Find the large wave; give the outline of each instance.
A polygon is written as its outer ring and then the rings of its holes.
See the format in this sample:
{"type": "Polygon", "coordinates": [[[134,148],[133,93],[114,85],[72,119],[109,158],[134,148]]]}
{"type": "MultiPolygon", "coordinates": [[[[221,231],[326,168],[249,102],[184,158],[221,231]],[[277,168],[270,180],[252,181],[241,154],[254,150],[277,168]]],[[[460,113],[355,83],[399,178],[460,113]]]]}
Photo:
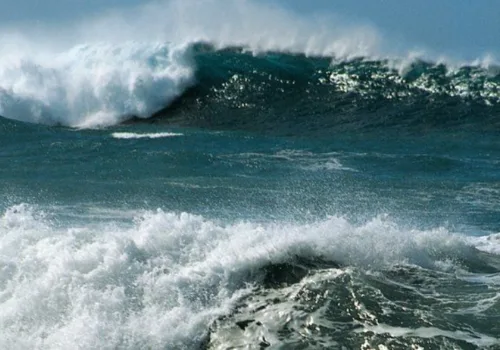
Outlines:
{"type": "Polygon", "coordinates": [[[496,123],[496,113],[500,100],[500,75],[495,67],[462,66],[453,69],[445,65],[416,60],[396,66],[394,60],[375,60],[364,58],[340,60],[330,57],[308,57],[303,54],[268,52],[256,55],[241,48],[216,49],[213,45],[203,44],[176,46],[172,44],[148,44],[129,42],[117,45],[100,44],[79,46],[49,58],[32,58],[20,57],[0,65],[0,114],[7,117],[30,122],[81,127],[112,125],[134,117],[141,119],[160,116],[179,124],[237,128],[293,128],[295,124],[301,124],[310,130],[338,127],[355,127],[405,125],[428,126],[472,123],[490,127],[496,123]]]}
{"type": "Polygon", "coordinates": [[[302,17],[277,7],[257,2],[245,1],[224,4],[211,0],[191,3],[172,0],[149,4],[133,10],[117,12],[63,28],[37,28],[20,33],[3,30],[0,53],[0,115],[8,118],[37,123],[84,127],[112,125],[131,118],[148,118],[169,107],[163,115],[180,124],[238,128],[261,125],[261,128],[284,127],[303,123],[307,129],[327,129],[332,126],[359,126],[401,123],[406,118],[408,123],[433,124],[435,115],[444,115],[445,120],[464,120],[473,114],[482,126],[492,113],[487,107],[498,108],[500,76],[498,69],[488,61],[483,62],[490,68],[481,68],[481,63],[461,66],[416,59],[407,60],[408,51],[397,53],[387,49],[376,30],[365,25],[351,25],[338,18],[302,17]],[[430,103],[431,118],[421,115],[420,111],[429,110],[430,103]]]}

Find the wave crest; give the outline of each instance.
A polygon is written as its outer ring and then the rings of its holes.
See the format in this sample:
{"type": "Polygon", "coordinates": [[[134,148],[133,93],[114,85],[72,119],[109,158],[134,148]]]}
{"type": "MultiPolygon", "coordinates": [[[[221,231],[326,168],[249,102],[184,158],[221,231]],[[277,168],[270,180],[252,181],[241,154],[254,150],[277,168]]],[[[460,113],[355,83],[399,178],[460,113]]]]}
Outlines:
{"type": "Polygon", "coordinates": [[[0,115],[23,121],[47,124],[58,124],[75,127],[90,127],[116,124],[131,116],[146,118],[168,104],[183,92],[193,81],[193,67],[186,49],[167,44],[143,44],[131,42],[118,45],[99,44],[77,46],[68,51],[51,55],[42,55],[33,57],[13,56],[0,63],[0,115]]]}

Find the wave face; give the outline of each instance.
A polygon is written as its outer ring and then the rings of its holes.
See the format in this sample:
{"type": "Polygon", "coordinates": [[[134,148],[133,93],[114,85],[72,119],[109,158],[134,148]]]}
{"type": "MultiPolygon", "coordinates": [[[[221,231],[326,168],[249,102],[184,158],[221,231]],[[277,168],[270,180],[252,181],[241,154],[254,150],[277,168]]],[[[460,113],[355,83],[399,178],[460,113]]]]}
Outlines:
{"type": "Polygon", "coordinates": [[[217,49],[207,44],[176,46],[169,44],[149,45],[132,42],[118,45],[99,44],[80,46],[59,54],[40,57],[18,57],[3,61],[0,67],[0,114],[7,117],[30,122],[78,127],[91,127],[117,124],[133,117],[137,119],[153,118],[175,124],[218,128],[245,129],[282,133],[327,132],[334,130],[400,127],[418,129],[446,128],[451,127],[492,130],[499,127],[500,97],[500,72],[498,67],[463,66],[454,68],[448,65],[415,60],[409,62],[363,58],[338,60],[331,57],[309,57],[305,55],[280,52],[253,53],[240,48],[217,49]]]}
{"type": "Polygon", "coordinates": [[[339,61],[331,58],[318,58],[280,53],[268,53],[256,55],[237,49],[216,50],[198,45],[195,56],[197,67],[197,85],[181,97],[174,109],[168,109],[163,115],[182,124],[276,132],[298,134],[310,132],[328,132],[332,130],[351,130],[398,127],[424,129],[455,127],[464,128],[498,128],[500,107],[500,71],[494,67],[465,66],[454,68],[441,64],[416,60],[408,62],[401,62],[363,58],[339,61]]]}

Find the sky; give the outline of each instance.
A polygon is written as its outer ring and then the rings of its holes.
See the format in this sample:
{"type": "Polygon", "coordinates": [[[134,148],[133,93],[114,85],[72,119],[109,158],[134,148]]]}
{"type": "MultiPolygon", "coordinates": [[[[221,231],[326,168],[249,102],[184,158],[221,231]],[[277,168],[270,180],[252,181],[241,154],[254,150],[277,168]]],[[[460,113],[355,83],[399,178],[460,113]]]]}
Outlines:
{"type": "MultiPolygon", "coordinates": [[[[412,45],[426,47],[437,51],[442,50],[452,53],[470,56],[475,56],[487,53],[500,53],[500,1],[496,0],[345,0],[321,0],[301,1],[292,1],[295,10],[304,11],[333,11],[352,20],[374,24],[384,36],[407,42],[412,45]]],[[[290,0],[282,0],[281,4],[290,3],[290,0]]]]}
{"type": "MultiPolygon", "coordinates": [[[[268,3],[272,3],[305,16],[330,14],[342,18],[348,22],[371,25],[377,29],[389,43],[428,50],[446,55],[453,55],[466,59],[472,59],[489,54],[499,57],[500,51],[500,0],[346,0],[253,0],[268,3]]],[[[25,25],[30,22],[56,23],[95,16],[115,8],[122,8],[145,3],[145,1],[136,0],[17,0],[15,1],[0,1],[0,24],[12,27],[25,25]]],[[[184,0],[193,3],[201,0],[184,0]]],[[[219,0],[223,2],[240,0],[219,0]]]]}

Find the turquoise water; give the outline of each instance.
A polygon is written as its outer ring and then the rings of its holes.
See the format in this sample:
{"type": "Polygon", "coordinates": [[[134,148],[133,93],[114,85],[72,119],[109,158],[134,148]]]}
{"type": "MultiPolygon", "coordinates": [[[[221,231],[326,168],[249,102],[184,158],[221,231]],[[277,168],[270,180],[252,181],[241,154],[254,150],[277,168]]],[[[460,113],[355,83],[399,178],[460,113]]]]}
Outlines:
{"type": "Polygon", "coordinates": [[[150,210],[159,207],[174,211],[184,211],[225,218],[312,220],[334,213],[355,219],[385,213],[423,226],[447,224],[469,226],[479,233],[498,230],[500,220],[495,204],[498,197],[498,164],[500,157],[500,146],[494,133],[450,133],[438,132],[401,136],[393,132],[349,133],[316,138],[260,135],[253,132],[220,131],[152,125],[137,125],[99,130],[76,130],[59,127],[49,127],[4,121],[2,133],[2,175],[6,185],[3,190],[4,207],[25,200],[33,204],[90,207],[95,206],[150,210]]]}

